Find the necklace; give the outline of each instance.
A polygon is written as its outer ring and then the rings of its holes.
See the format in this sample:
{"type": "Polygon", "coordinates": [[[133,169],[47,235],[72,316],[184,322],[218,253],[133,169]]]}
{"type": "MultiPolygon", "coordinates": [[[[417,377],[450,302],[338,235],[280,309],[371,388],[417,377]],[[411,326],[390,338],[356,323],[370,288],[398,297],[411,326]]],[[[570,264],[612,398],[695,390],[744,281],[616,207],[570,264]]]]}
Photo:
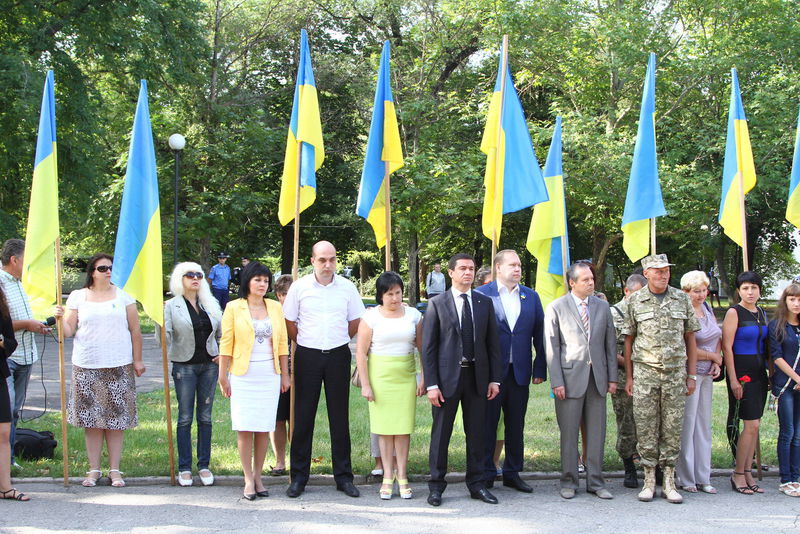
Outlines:
{"type": "Polygon", "coordinates": [[[755,320],[757,326],[761,328],[761,315],[760,310],[757,305],[756,307],[756,311],[755,313],[747,308],[740,304],[738,304],[738,306],[747,311],[755,320]]]}

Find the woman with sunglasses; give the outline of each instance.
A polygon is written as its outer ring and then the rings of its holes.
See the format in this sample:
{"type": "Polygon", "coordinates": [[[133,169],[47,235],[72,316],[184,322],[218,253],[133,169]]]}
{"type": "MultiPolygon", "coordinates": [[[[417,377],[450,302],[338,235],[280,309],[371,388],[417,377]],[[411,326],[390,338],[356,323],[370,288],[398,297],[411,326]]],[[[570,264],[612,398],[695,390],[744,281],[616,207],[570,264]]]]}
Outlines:
{"type": "Polygon", "coordinates": [[[224,396],[230,398],[231,425],[237,433],[237,444],[244,477],[243,498],[250,501],[269,496],[261,477],[269,441],[269,433],[275,431],[277,410],[280,393],[289,390],[288,357],[288,337],[282,307],[278,302],[266,298],[272,279],[271,271],[260,262],[251,262],[241,272],[240,298],[226,305],[222,320],[222,334],[220,349],[219,385],[224,396]]]}
{"type": "Polygon", "coordinates": [[[142,358],[142,340],[136,303],[132,297],[111,283],[113,256],[101,253],[89,258],[85,287],[71,293],[65,307],[56,306],[55,315],[64,317],[63,328],[65,337],[74,336],[72,363],[71,395],[69,400],[68,423],[85,429],[85,442],[90,469],[81,485],[93,488],[102,474],[100,467],[103,442],[106,441],[109,463],[108,476],[113,487],[125,487],[119,466],[123,447],[124,430],[136,427],[138,422],[136,403],[135,376],[140,376],[146,371],[142,358]]]}
{"type": "Polygon", "coordinates": [[[209,468],[211,452],[212,422],[212,411],[218,374],[220,323],[222,314],[217,300],[213,297],[200,265],[192,262],[184,262],[176,265],[170,279],[170,290],[175,297],[166,302],[164,312],[164,326],[169,358],[172,362],[172,373],[178,405],[177,438],[179,474],[178,481],[181,486],[191,486],[193,482],[191,469],[192,465],[192,447],[191,428],[196,403],[197,431],[197,462],[198,474],[203,486],[213,485],[214,477],[209,468]]]}

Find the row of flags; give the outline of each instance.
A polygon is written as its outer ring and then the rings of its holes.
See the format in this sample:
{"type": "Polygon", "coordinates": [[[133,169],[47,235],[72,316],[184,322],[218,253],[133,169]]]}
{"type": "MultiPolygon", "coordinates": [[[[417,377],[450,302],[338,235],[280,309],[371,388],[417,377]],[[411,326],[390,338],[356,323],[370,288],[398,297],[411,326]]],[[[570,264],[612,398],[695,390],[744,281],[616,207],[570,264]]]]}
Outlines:
{"type": "MultiPolygon", "coordinates": [[[[537,288],[545,304],[565,292],[565,267],[570,263],[562,158],[562,120],[557,117],[544,171],[538,164],[524,114],[507,61],[507,42],[505,38],[481,147],[487,158],[482,226],[483,234],[497,244],[502,233],[502,215],[534,206],[526,247],[538,259],[537,288]]],[[[142,303],[146,313],[159,324],[163,323],[161,235],[157,174],[146,81],[142,80],[133,125],[115,251],[112,281],[142,303]]],[[[54,72],[48,71],[44,86],[26,236],[23,281],[35,313],[44,316],[57,299],[54,250],[59,234],[54,72]]],[[[318,100],[306,30],[301,31],[299,64],[287,141],[278,212],[281,224],[287,224],[316,201],[316,173],[325,158],[318,100]]],[[[371,122],[356,211],[372,225],[379,249],[387,243],[388,191],[389,175],[403,166],[403,155],[390,80],[390,46],[388,41],[383,44],[371,122]]],[[[655,132],[655,84],[656,56],[649,54],[635,148],[622,223],[623,249],[633,262],[652,252],[654,219],[666,213],[658,177],[655,132]]],[[[727,235],[741,246],[745,239],[743,197],[757,183],[737,73],[733,71],[719,222],[727,235]]],[[[799,116],[786,219],[800,228],[800,122],[799,116]]]]}

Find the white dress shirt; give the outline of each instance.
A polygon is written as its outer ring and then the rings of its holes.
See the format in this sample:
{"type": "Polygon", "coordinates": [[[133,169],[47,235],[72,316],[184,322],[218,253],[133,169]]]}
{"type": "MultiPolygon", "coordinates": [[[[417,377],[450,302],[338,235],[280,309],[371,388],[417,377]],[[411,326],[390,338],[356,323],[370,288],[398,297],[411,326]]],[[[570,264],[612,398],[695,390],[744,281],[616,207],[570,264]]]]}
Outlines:
{"type": "MultiPolygon", "coordinates": [[[[589,322],[591,321],[591,317],[589,315],[588,297],[582,300],[574,294],[575,293],[570,292],[571,297],[577,308],[578,312],[578,316],[581,317],[581,309],[582,303],[586,303],[586,313],[589,318],[589,322]]],[[[589,336],[591,331],[587,331],[587,339],[589,336]]]]}
{"type": "Polygon", "coordinates": [[[474,312],[472,309],[471,289],[467,290],[466,292],[462,292],[453,287],[452,286],[450,291],[455,304],[459,325],[461,327],[461,320],[464,301],[461,295],[466,294],[470,302],[470,311],[472,315],[473,319],[473,326],[474,324],[474,312]]]}
{"type": "Polygon", "coordinates": [[[351,338],[348,331],[349,321],[361,318],[365,310],[362,300],[353,283],[341,276],[335,274],[332,283],[325,285],[319,284],[313,272],[299,279],[290,286],[283,307],[285,320],[297,322],[297,342],[299,346],[320,350],[330,350],[349,343],[351,338]]]}
{"type": "Polygon", "coordinates": [[[505,285],[498,283],[498,292],[509,327],[512,332],[519,317],[521,308],[520,297],[520,291],[519,284],[515,285],[513,289],[509,290],[505,285]]]}

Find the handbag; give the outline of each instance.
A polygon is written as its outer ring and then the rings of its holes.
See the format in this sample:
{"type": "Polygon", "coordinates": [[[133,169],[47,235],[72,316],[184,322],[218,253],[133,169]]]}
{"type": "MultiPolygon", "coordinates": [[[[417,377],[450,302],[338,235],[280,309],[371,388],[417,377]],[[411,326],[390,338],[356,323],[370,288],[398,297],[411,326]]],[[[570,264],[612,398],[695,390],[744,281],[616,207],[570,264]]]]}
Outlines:
{"type": "Polygon", "coordinates": [[[358,372],[358,368],[356,367],[353,371],[351,375],[350,381],[352,386],[357,388],[361,388],[362,386],[360,377],[358,372]]]}

